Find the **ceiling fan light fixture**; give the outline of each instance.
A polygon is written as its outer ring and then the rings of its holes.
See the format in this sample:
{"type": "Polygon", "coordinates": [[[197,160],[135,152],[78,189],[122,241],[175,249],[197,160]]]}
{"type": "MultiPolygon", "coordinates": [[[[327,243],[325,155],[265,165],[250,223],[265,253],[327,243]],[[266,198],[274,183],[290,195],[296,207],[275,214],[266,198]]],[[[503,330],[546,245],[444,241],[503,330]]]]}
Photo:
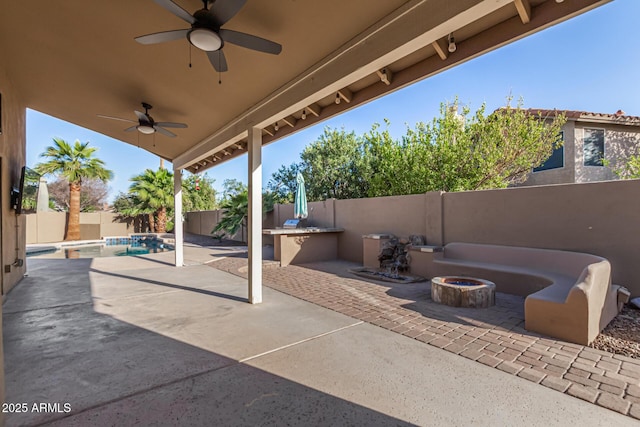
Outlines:
{"type": "Polygon", "coordinates": [[[138,125],[137,128],[138,131],[144,134],[152,134],[156,131],[155,130],[152,126],[142,124],[144,125],[138,125]]]}
{"type": "Polygon", "coordinates": [[[221,48],[222,44],[222,40],[218,34],[211,30],[206,28],[195,28],[190,31],[187,35],[189,42],[195,47],[204,51],[216,51],[221,48]]]}

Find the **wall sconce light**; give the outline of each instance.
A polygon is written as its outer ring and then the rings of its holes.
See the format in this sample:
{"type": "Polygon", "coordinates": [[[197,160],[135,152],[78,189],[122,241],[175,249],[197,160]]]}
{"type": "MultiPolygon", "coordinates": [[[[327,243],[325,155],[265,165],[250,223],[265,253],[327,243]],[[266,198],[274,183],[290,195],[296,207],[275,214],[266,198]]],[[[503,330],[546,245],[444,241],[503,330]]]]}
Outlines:
{"type": "Polygon", "coordinates": [[[449,46],[448,51],[449,49],[449,53],[451,53],[455,52],[458,47],[456,45],[456,41],[453,37],[453,33],[452,33],[450,34],[449,35],[449,46]]]}
{"type": "Polygon", "coordinates": [[[448,39],[448,50],[450,53],[454,53],[457,49],[456,43],[452,33],[450,33],[448,39]]]}

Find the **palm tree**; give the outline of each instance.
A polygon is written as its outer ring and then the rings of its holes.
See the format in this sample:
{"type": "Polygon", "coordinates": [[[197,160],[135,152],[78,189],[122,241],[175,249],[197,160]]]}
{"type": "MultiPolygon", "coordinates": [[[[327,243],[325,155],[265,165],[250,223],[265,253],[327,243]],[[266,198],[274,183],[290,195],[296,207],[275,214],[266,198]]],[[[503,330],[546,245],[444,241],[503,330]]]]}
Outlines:
{"type": "Polygon", "coordinates": [[[224,212],[223,217],[211,232],[213,234],[222,231],[226,232],[228,236],[232,236],[237,232],[239,228],[245,226],[248,213],[248,190],[245,188],[240,191],[227,197],[221,204],[220,207],[224,212]]]}
{"type": "Polygon", "coordinates": [[[141,174],[131,178],[132,183],[129,190],[130,194],[134,194],[141,203],[140,211],[155,212],[156,219],[155,224],[156,232],[161,233],[166,233],[167,213],[167,209],[173,207],[173,173],[165,169],[160,169],[156,171],[147,169],[141,174]]]}
{"type": "Polygon", "coordinates": [[[82,143],[76,139],[74,146],[59,138],[54,138],[52,146],[47,147],[40,157],[49,158],[46,162],[40,163],[35,166],[36,171],[41,174],[59,174],[69,182],[69,209],[66,235],[64,240],[80,240],[80,194],[83,179],[90,178],[95,178],[106,182],[113,177],[112,171],[106,169],[103,161],[93,156],[97,148],[88,146],[90,142],[82,143]]]}

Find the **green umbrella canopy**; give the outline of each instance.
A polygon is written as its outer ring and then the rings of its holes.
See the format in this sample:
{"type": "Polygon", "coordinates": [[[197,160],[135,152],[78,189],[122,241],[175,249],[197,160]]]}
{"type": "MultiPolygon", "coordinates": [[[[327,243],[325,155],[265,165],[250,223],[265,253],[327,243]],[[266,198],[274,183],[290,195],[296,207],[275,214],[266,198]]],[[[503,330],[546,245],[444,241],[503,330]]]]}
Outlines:
{"type": "Polygon", "coordinates": [[[297,188],[295,196],[294,207],[294,218],[307,218],[308,214],[308,210],[307,203],[305,185],[304,178],[299,171],[296,177],[297,188]]]}

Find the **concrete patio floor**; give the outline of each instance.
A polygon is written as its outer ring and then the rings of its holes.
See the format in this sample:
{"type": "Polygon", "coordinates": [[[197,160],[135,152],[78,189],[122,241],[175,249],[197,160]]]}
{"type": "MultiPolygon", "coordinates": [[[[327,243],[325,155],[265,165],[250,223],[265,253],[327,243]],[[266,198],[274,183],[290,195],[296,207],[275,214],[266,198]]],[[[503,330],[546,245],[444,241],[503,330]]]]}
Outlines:
{"type": "Polygon", "coordinates": [[[6,425],[17,425],[428,425],[638,425],[635,420],[407,337],[265,287],[263,304],[253,306],[245,302],[247,289],[246,280],[203,264],[238,248],[206,248],[190,245],[185,250],[186,268],[171,267],[172,253],[145,256],[70,260],[28,259],[28,276],[8,296],[3,308],[6,391],[6,402],[70,403],[72,412],[7,414],[6,425]]]}

